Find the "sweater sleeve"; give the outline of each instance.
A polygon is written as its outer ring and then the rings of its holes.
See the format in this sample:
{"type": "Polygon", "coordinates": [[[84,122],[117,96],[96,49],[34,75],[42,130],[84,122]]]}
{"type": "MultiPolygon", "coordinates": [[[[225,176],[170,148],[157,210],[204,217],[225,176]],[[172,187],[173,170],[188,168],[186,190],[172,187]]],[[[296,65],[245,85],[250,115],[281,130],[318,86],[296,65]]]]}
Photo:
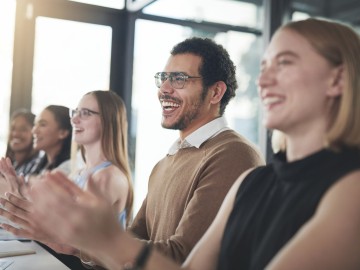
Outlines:
{"type": "Polygon", "coordinates": [[[146,197],[143,202],[142,205],[136,215],[131,225],[128,229],[128,231],[131,231],[137,237],[144,240],[149,240],[149,236],[147,232],[146,217],[146,213],[147,197],[146,197]]]}

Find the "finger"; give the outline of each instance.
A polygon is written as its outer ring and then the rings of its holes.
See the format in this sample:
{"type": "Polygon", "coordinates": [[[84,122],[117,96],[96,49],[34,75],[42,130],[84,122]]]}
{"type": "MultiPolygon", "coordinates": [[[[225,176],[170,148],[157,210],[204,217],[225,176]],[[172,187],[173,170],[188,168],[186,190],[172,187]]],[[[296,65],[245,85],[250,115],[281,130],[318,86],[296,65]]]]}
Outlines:
{"type": "Polygon", "coordinates": [[[2,216],[6,218],[8,220],[22,227],[23,228],[30,228],[30,224],[25,220],[13,214],[5,208],[0,208],[0,216],[2,216]]]}
{"type": "Polygon", "coordinates": [[[0,170],[2,174],[4,170],[4,166],[5,160],[3,156],[0,160],[0,170]]]}
{"type": "Polygon", "coordinates": [[[59,185],[58,188],[63,190],[75,197],[82,193],[82,189],[78,186],[72,181],[65,176],[62,172],[58,171],[55,172],[50,174],[54,177],[54,181],[59,185]]]}
{"type": "Polygon", "coordinates": [[[50,224],[51,223],[56,226],[56,220],[48,218],[49,215],[57,216],[59,215],[63,217],[67,215],[68,209],[72,209],[75,202],[71,195],[70,195],[54,180],[53,176],[48,176],[50,177],[32,186],[29,192],[31,198],[36,198],[33,201],[33,214],[37,219],[42,221],[38,223],[50,224]],[[53,212],[49,213],[49,209],[53,209],[53,212]]]}
{"type": "Polygon", "coordinates": [[[28,211],[23,210],[25,209],[20,208],[7,199],[1,198],[0,201],[1,205],[3,205],[3,209],[0,209],[0,215],[17,224],[23,227],[30,228],[31,220],[31,216],[28,211]]]}
{"type": "Polygon", "coordinates": [[[15,167],[13,165],[10,158],[8,157],[6,159],[5,157],[5,162],[6,166],[10,169],[15,167]]]}
{"type": "Polygon", "coordinates": [[[32,208],[32,203],[29,201],[21,198],[12,193],[8,192],[5,193],[5,194],[9,202],[10,202],[15,206],[21,209],[22,209],[27,212],[30,212],[32,208]]]}
{"type": "Polygon", "coordinates": [[[0,161],[1,166],[0,168],[2,173],[5,177],[10,175],[12,176],[16,176],[16,174],[15,170],[12,165],[11,160],[8,158],[1,158],[1,163],[0,161]]]}
{"type": "Polygon", "coordinates": [[[20,228],[15,227],[9,224],[1,224],[1,227],[5,230],[17,236],[22,238],[33,239],[32,234],[28,232],[28,231],[23,228],[20,227],[20,228]]]}
{"type": "Polygon", "coordinates": [[[26,184],[19,186],[19,191],[18,189],[19,195],[21,195],[25,200],[32,201],[29,191],[30,189],[30,185],[26,183],[26,184]]]}

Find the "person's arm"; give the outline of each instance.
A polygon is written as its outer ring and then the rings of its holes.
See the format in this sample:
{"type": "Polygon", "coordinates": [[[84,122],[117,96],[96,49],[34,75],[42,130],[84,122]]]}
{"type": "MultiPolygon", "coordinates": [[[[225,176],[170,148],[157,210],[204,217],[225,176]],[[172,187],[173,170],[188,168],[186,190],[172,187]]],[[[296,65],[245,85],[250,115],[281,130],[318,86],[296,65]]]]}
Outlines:
{"type": "Polygon", "coordinates": [[[149,240],[149,236],[147,232],[146,217],[147,197],[145,197],[142,204],[133,221],[131,225],[128,229],[130,231],[136,235],[139,239],[148,240],[149,240]]]}
{"type": "MultiPolygon", "coordinates": [[[[81,190],[61,174],[49,174],[44,182],[40,183],[31,190],[31,197],[38,198],[34,203],[34,211],[32,216],[49,235],[54,234],[69,244],[92,255],[100,261],[109,269],[121,269],[129,263],[134,263],[144,247],[144,243],[134,238],[130,233],[124,232],[114,216],[109,203],[99,192],[90,179],[88,191],[81,190]],[[49,213],[48,208],[57,209],[49,213]],[[56,230],[59,226],[62,230],[56,230]],[[65,213],[67,214],[64,220],[65,213]]],[[[220,247],[220,243],[225,225],[232,208],[237,190],[243,178],[240,178],[233,186],[213,224],[196,247],[182,269],[203,270],[215,269],[220,247]]],[[[156,270],[163,269],[172,270],[181,269],[178,265],[162,255],[153,248],[145,261],[144,270],[156,270]]]]}
{"type": "Polygon", "coordinates": [[[349,270],[354,269],[360,269],[360,172],[355,172],[346,176],[335,184],[324,196],[313,218],[306,223],[302,228],[274,258],[266,269],[270,270],[293,269],[345,269],[349,270]]]}
{"type": "MultiPolygon", "coordinates": [[[[110,203],[96,188],[94,182],[91,178],[88,183],[88,190],[83,190],[78,187],[61,173],[54,173],[45,175],[45,180],[35,184],[31,190],[26,190],[34,202],[34,210],[31,216],[32,220],[46,233],[62,240],[72,246],[96,258],[100,261],[109,269],[123,269],[124,265],[135,261],[144,245],[144,243],[134,238],[131,234],[124,232],[113,213],[110,203]],[[48,211],[49,208],[54,211],[48,211]],[[62,230],[58,230],[59,226],[62,230]]],[[[180,267],[168,259],[160,255],[157,251],[152,249],[146,261],[144,269],[164,269],[171,270],[180,269],[180,267]]]]}
{"type": "MultiPolygon", "coordinates": [[[[124,173],[114,165],[109,166],[98,171],[91,176],[97,188],[104,197],[108,199],[111,204],[114,208],[115,213],[119,213],[125,209],[126,202],[129,190],[128,182],[124,173]]],[[[85,185],[85,189],[88,187],[85,185]]]]}
{"type": "Polygon", "coordinates": [[[217,269],[218,258],[220,253],[221,242],[227,222],[234,205],[236,195],[240,185],[243,180],[248,174],[252,170],[248,170],[241,175],[231,188],[226,196],[222,205],[216,217],[212,223],[209,228],[191,252],[182,266],[192,269],[196,269],[213,270],[217,269]]]}

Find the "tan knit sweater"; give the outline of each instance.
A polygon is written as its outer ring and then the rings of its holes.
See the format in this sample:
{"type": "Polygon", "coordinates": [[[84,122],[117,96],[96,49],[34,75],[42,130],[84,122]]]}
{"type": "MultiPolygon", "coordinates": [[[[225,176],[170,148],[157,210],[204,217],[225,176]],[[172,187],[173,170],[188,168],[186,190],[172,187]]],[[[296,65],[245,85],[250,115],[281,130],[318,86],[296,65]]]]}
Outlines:
{"type": "Polygon", "coordinates": [[[194,147],[181,149],[173,156],[168,155],[157,163],[150,176],[147,196],[135,218],[130,230],[141,239],[150,240],[158,250],[179,262],[183,262],[193,247],[202,236],[213,220],[228,190],[241,173],[252,167],[264,164],[261,154],[243,137],[231,130],[222,132],[213,138],[203,143],[198,150],[194,147]]]}

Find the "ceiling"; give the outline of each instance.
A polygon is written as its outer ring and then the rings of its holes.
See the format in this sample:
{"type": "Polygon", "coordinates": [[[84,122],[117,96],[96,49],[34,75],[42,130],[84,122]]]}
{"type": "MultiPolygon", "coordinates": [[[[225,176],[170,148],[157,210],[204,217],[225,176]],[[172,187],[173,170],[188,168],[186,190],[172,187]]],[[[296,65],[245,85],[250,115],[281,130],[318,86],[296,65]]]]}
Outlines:
{"type": "MultiPolygon", "coordinates": [[[[332,19],[343,21],[351,24],[355,26],[360,26],[360,1],[358,0],[278,0],[286,3],[290,1],[292,9],[298,11],[310,14],[312,16],[322,16],[327,18],[332,19]]],[[[252,3],[259,5],[261,5],[264,0],[233,0],[236,1],[240,1],[252,3]]]]}
{"type": "MultiPolygon", "coordinates": [[[[260,6],[262,5],[264,1],[272,1],[279,5],[282,3],[287,6],[289,1],[293,11],[298,11],[309,14],[311,16],[319,16],[342,21],[350,24],[356,27],[360,27],[360,0],[226,0],[228,1],[248,2],[260,6]]],[[[126,8],[131,11],[139,11],[155,2],[161,2],[158,0],[70,0],[73,1],[92,3],[96,3],[99,5],[105,5],[105,3],[110,3],[122,6],[126,5],[126,8]]],[[[198,0],[195,2],[200,2],[206,5],[212,5],[212,2],[220,2],[225,0],[198,0]]],[[[173,2],[173,4],[182,4],[179,0],[178,2],[173,2]]]]}

